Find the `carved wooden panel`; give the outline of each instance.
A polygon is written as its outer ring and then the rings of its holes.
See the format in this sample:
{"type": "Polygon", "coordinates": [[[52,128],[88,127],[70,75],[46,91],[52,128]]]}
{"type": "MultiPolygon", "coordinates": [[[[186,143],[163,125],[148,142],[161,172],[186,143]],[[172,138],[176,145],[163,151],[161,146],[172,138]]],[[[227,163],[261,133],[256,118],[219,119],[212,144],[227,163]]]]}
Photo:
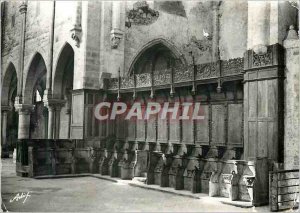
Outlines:
{"type": "Polygon", "coordinates": [[[146,140],[150,142],[155,142],[156,140],[156,115],[151,115],[149,119],[145,122],[147,122],[147,138],[146,140]]]}
{"type": "Polygon", "coordinates": [[[238,145],[242,146],[243,144],[243,140],[242,142],[243,136],[243,105],[241,104],[228,104],[228,144],[237,145],[238,145]]]}
{"type": "Polygon", "coordinates": [[[135,139],[136,124],[136,120],[134,117],[133,119],[127,120],[127,139],[130,141],[135,141],[136,137],[135,139]]]}
{"type": "Polygon", "coordinates": [[[193,127],[193,120],[191,119],[187,120],[182,120],[182,141],[186,143],[190,144],[194,143],[194,139],[193,132],[194,132],[193,127]]]}
{"type": "Polygon", "coordinates": [[[248,125],[249,125],[248,132],[249,136],[248,137],[249,142],[248,143],[248,153],[247,153],[249,157],[250,158],[254,158],[256,155],[256,151],[257,143],[256,145],[257,137],[257,124],[254,120],[254,122],[249,122],[248,125]]]}
{"type": "Polygon", "coordinates": [[[257,105],[258,117],[262,118],[264,117],[268,117],[268,107],[267,103],[268,101],[267,90],[268,82],[266,81],[258,81],[257,84],[258,88],[257,93],[257,105]]]}
{"type": "MultiPolygon", "coordinates": [[[[279,109],[279,84],[278,79],[273,79],[274,75],[279,72],[276,70],[271,70],[267,69],[262,77],[263,78],[271,78],[266,80],[253,81],[245,83],[245,91],[246,95],[245,106],[245,148],[245,158],[249,159],[257,157],[267,157],[276,160],[278,156],[278,141],[281,136],[278,131],[278,117],[280,112],[279,109]]],[[[260,70],[256,71],[249,71],[246,76],[247,78],[256,79],[265,70],[260,70]]]]}
{"type": "Polygon", "coordinates": [[[168,123],[167,119],[161,119],[161,112],[158,117],[157,124],[157,140],[160,142],[167,142],[168,140],[168,123]]]}
{"type": "Polygon", "coordinates": [[[211,140],[212,144],[225,144],[225,110],[226,110],[224,105],[212,105],[212,124],[211,122],[212,128],[212,138],[211,140]]]}
{"type": "Polygon", "coordinates": [[[180,141],[180,123],[178,119],[171,119],[170,117],[169,122],[169,141],[174,142],[176,143],[180,141]]]}
{"type": "Polygon", "coordinates": [[[257,157],[267,157],[268,155],[268,126],[266,122],[258,122],[258,126],[257,150],[257,157]]]}
{"type": "Polygon", "coordinates": [[[249,98],[248,103],[249,103],[248,106],[248,114],[250,118],[252,117],[256,117],[257,115],[257,104],[253,104],[256,103],[257,103],[257,83],[255,82],[249,82],[249,85],[248,100],[249,98]]]}
{"type": "Polygon", "coordinates": [[[137,129],[137,133],[136,131],[137,136],[137,140],[141,141],[145,141],[145,132],[146,134],[145,129],[145,121],[143,120],[138,119],[137,122],[137,127],[136,125],[137,129]]]}
{"type": "Polygon", "coordinates": [[[99,136],[102,138],[106,137],[107,122],[106,120],[100,121],[96,120],[97,124],[98,122],[99,132],[99,136]]]}
{"type": "Polygon", "coordinates": [[[126,135],[125,134],[125,123],[124,116],[117,116],[116,119],[116,137],[119,139],[124,139],[126,135]]]}
{"type": "Polygon", "coordinates": [[[201,105],[200,110],[204,112],[200,114],[204,116],[204,119],[202,120],[197,120],[195,121],[196,129],[196,142],[198,143],[205,144],[209,144],[209,105],[201,105]]]}

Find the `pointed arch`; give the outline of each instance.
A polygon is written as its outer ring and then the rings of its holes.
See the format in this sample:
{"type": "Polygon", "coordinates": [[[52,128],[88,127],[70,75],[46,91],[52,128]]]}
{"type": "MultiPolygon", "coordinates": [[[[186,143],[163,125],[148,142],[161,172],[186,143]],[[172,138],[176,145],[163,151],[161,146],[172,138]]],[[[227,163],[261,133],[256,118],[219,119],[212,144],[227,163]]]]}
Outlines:
{"type": "MultiPolygon", "coordinates": [[[[129,66],[128,74],[131,74],[134,67],[137,63],[142,57],[148,51],[152,48],[152,49],[161,48],[165,48],[165,49],[170,51],[170,53],[174,59],[178,61],[182,64],[186,65],[187,63],[187,62],[183,55],[178,49],[177,47],[170,42],[163,38],[158,38],[149,42],[142,47],[133,58],[130,63],[130,68],[129,66]]],[[[152,59],[155,60],[155,58],[152,59]]]]}
{"type": "Polygon", "coordinates": [[[25,104],[32,104],[34,99],[35,91],[40,83],[43,85],[43,90],[45,86],[46,76],[47,70],[45,61],[41,54],[38,52],[36,52],[33,57],[30,63],[25,82],[23,95],[23,99],[25,104]]]}
{"type": "Polygon", "coordinates": [[[74,66],[74,51],[71,45],[67,42],[66,42],[61,49],[56,62],[54,75],[53,80],[52,89],[53,87],[53,93],[54,97],[59,98],[63,98],[64,92],[64,83],[67,79],[71,87],[73,88],[73,84],[74,66]]]}
{"type": "Polygon", "coordinates": [[[16,92],[18,81],[17,77],[17,73],[14,64],[11,62],[10,62],[7,67],[5,71],[4,77],[2,82],[1,95],[1,105],[4,106],[13,105],[14,100],[16,92]]]}

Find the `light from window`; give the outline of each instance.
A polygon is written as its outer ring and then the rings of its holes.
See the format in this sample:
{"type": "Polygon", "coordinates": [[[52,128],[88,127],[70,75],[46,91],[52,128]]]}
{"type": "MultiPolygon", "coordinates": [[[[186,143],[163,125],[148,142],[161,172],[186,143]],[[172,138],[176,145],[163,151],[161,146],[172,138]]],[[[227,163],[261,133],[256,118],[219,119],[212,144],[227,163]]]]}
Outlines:
{"type": "Polygon", "coordinates": [[[40,94],[38,90],[36,92],[36,102],[38,102],[42,101],[41,95],[40,94]]]}

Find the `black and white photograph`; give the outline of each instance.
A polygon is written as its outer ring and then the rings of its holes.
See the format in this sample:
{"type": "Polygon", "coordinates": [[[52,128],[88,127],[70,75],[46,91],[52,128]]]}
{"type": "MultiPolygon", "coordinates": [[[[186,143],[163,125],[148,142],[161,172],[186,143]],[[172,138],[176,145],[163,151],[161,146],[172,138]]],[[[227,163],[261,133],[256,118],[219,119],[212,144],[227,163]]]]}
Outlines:
{"type": "Polygon", "coordinates": [[[155,0],[151,1],[117,0],[0,0],[1,4],[1,82],[0,86],[1,116],[1,212],[8,212],[279,212],[295,212],[299,211],[300,79],[299,0],[155,0]]]}

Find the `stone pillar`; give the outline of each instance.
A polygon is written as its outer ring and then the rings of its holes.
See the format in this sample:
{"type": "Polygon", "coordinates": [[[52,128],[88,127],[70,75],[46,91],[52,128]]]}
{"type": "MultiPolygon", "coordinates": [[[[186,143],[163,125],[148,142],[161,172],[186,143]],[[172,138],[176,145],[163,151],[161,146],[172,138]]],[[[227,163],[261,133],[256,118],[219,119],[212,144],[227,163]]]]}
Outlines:
{"type": "Polygon", "coordinates": [[[54,114],[55,112],[53,108],[54,107],[48,106],[48,139],[52,139],[53,137],[54,120],[54,114]]]}
{"type": "Polygon", "coordinates": [[[27,5],[27,1],[24,2],[23,1],[19,8],[19,13],[20,11],[22,21],[21,24],[21,31],[20,35],[21,35],[20,41],[20,45],[19,64],[19,73],[18,78],[17,96],[16,101],[17,99],[20,104],[22,100],[23,78],[24,64],[25,45],[25,41],[26,23],[27,5]]]}
{"type": "Polygon", "coordinates": [[[1,106],[1,115],[2,119],[1,132],[2,133],[1,136],[2,144],[1,142],[2,150],[4,149],[2,148],[6,148],[7,142],[7,114],[10,109],[10,107],[8,106],[1,106]]]}
{"type": "Polygon", "coordinates": [[[81,24],[82,14],[82,1],[77,1],[76,5],[75,18],[75,19],[73,27],[70,31],[71,31],[71,37],[74,41],[76,46],[79,47],[80,45],[82,34],[82,28],[81,24]]]}
{"type": "MultiPolygon", "coordinates": [[[[7,122],[7,111],[6,111],[2,109],[2,114],[1,112],[2,120],[2,146],[5,147],[6,143],[6,138],[7,122]]],[[[1,108],[3,108],[2,106],[1,108]]]]}
{"type": "Polygon", "coordinates": [[[248,39],[247,49],[252,49],[257,53],[265,53],[267,50],[266,46],[269,44],[269,32],[270,26],[269,28],[270,14],[270,2],[266,1],[248,1],[248,39]]]}
{"type": "Polygon", "coordinates": [[[67,109],[66,112],[68,119],[68,130],[67,137],[69,140],[70,136],[70,132],[71,120],[71,109],[67,109]]]}
{"type": "MultiPolygon", "coordinates": [[[[59,137],[60,133],[60,115],[62,106],[60,105],[56,105],[55,110],[55,130],[54,137],[55,139],[59,139],[60,135],[59,137]]],[[[67,127],[62,127],[65,128],[67,127]]]]}
{"type": "Polygon", "coordinates": [[[30,136],[30,115],[34,108],[34,106],[30,104],[15,104],[15,107],[18,112],[19,116],[18,133],[18,139],[28,139],[30,136]]]}
{"type": "Polygon", "coordinates": [[[116,73],[120,67],[122,76],[124,72],[123,68],[124,60],[124,40],[125,20],[125,11],[124,2],[120,1],[113,1],[112,4],[112,23],[111,38],[110,36],[111,42],[112,53],[111,60],[116,64],[115,67],[112,67],[112,71],[116,73]]]}
{"type": "Polygon", "coordinates": [[[300,70],[299,55],[300,41],[296,31],[293,26],[290,26],[290,29],[284,42],[286,63],[286,67],[285,74],[286,78],[284,87],[285,91],[285,97],[284,106],[285,110],[284,121],[284,129],[285,127],[284,136],[284,169],[299,169],[299,147],[300,135],[299,131],[300,119],[300,108],[299,97],[300,79],[299,68],[300,70]]]}
{"type": "Polygon", "coordinates": [[[61,108],[64,103],[64,101],[63,100],[51,99],[50,100],[46,100],[48,101],[44,103],[45,105],[48,109],[48,139],[57,139],[59,138],[60,114],[61,108]]]}
{"type": "Polygon", "coordinates": [[[46,86],[46,90],[45,90],[43,99],[46,100],[51,98],[52,92],[51,87],[52,89],[52,79],[53,61],[53,54],[54,36],[55,18],[55,13],[56,1],[54,0],[53,2],[52,11],[52,15],[50,27],[49,44],[48,63],[47,67],[46,86]]]}

